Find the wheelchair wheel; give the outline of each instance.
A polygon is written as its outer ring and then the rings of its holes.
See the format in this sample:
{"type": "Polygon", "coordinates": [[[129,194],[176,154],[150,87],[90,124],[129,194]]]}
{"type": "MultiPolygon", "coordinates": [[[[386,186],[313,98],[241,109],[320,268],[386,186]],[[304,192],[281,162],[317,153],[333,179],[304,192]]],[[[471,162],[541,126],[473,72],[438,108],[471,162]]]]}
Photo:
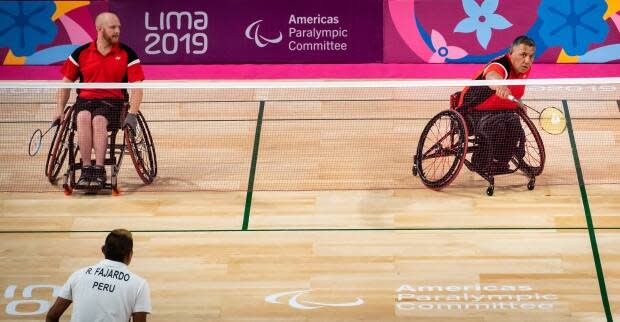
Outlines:
{"type": "Polygon", "coordinates": [[[50,147],[46,160],[45,173],[50,183],[54,184],[61,170],[68,153],[68,148],[66,142],[67,137],[70,130],[72,109],[73,108],[69,107],[65,111],[65,117],[63,121],[56,129],[50,147]]]}
{"type": "Polygon", "coordinates": [[[461,115],[457,112],[452,110],[447,110],[441,112],[432,118],[425,127],[422,133],[417,147],[415,159],[415,168],[424,184],[429,188],[438,189],[448,185],[451,181],[455,179],[463,165],[467,153],[468,137],[468,132],[465,121],[461,115]]]}
{"type": "Polygon", "coordinates": [[[535,125],[523,110],[519,109],[517,113],[520,117],[522,125],[525,135],[520,138],[517,156],[518,167],[527,175],[530,177],[534,177],[540,175],[544,168],[546,158],[545,151],[542,139],[535,125]]]}
{"type": "Polygon", "coordinates": [[[137,125],[135,130],[128,127],[124,130],[125,134],[125,141],[134,166],[139,176],[146,185],[152,183],[157,174],[157,165],[155,149],[151,134],[143,114],[139,112],[137,116],[137,125]]]}

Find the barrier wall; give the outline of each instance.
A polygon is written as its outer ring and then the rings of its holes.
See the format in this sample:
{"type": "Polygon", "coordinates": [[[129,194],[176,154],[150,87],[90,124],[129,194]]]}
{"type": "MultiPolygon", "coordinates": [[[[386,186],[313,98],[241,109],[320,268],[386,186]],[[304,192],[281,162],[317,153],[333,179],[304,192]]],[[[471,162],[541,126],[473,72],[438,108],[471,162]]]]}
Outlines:
{"type": "Polygon", "coordinates": [[[123,40],[137,50],[138,54],[145,63],[357,63],[381,62],[382,57],[382,19],[381,2],[377,0],[324,0],[302,1],[276,0],[221,0],[192,0],[183,2],[139,0],[127,1],[115,0],[110,2],[110,11],[118,13],[124,27],[123,40]]]}
{"type": "Polygon", "coordinates": [[[120,15],[123,26],[121,39],[136,50],[145,64],[333,63],[481,63],[505,52],[511,40],[517,35],[528,34],[538,42],[537,63],[617,63],[620,59],[620,2],[613,0],[566,1],[562,0],[321,0],[308,1],[264,0],[194,0],[186,1],[111,0],[103,1],[0,1],[0,60],[3,65],[46,65],[60,63],[78,46],[97,37],[92,21],[98,12],[110,9],[120,15]]]}
{"type": "Polygon", "coordinates": [[[511,41],[519,35],[526,34],[534,39],[537,44],[536,60],[540,63],[606,63],[620,60],[620,14],[620,2],[612,0],[524,0],[516,1],[500,0],[386,0],[384,4],[384,38],[383,61],[394,63],[453,63],[484,63],[497,56],[506,52],[511,41]]]}

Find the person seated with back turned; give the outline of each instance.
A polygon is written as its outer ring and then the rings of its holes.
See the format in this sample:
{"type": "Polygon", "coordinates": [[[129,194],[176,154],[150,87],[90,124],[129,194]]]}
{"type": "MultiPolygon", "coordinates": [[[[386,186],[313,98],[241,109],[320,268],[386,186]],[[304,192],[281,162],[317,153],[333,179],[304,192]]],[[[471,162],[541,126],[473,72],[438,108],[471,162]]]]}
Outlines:
{"type": "MultiPolygon", "coordinates": [[[[77,81],[88,83],[115,83],[140,82],[144,80],[144,76],[140,62],[135,52],[127,46],[119,42],[120,32],[120,21],[115,14],[108,12],[103,12],[96,17],[95,22],[97,33],[97,39],[76,49],[65,62],[61,70],[63,77],[63,82],[71,83],[77,81]]],[[[79,89],[77,99],[74,105],[76,116],[78,143],[82,161],[81,175],[77,182],[77,186],[98,189],[104,188],[107,178],[104,165],[108,140],[107,131],[108,127],[112,130],[120,128],[120,109],[129,99],[127,89],[79,89]],[[94,146],[95,153],[95,165],[92,165],[91,154],[94,146]]],[[[122,127],[129,126],[135,129],[137,122],[136,115],[139,111],[143,93],[143,89],[131,89],[130,107],[122,127]]],[[[55,120],[62,120],[65,107],[70,95],[70,88],[62,88],[58,90],[55,120]]]]}
{"type": "MultiPolygon", "coordinates": [[[[508,171],[510,161],[517,151],[518,140],[525,135],[516,111],[520,107],[517,103],[510,101],[507,97],[512,96],[519,99],[524,95],[526,85],[496,85],[494,86],[469,86],[451,96],[451,106],[464,116],[469,131],[477,136],[477,149],[472,155],[472,163],[477,172],[489,174],[500,173],[508,171]]],[[[519,36],[513,42],[508,53],[493,60],[489,63],[476,75],[475,80],[491,80],[524,79],[528,78],[532,66],[536,48],[535,42],[527,36],[519,36]]]]}
{"type": "Polygon", "coordinates": [[[101,249],[106,259],[92,266],[81,268],[72,274],[62,288],[61,292],[53,305],[47,313],[46,322],[57,322],[71,304],[74,304],[71,318],[72,322],[120,321],[125,322],[132,318],[132,322],[146,322],[146,315],[151,312],[150,291],[147,281],[128,269],[133,255],[133,240],[131,232],[124,229],[116,229],[109,233],[101,249]]]}

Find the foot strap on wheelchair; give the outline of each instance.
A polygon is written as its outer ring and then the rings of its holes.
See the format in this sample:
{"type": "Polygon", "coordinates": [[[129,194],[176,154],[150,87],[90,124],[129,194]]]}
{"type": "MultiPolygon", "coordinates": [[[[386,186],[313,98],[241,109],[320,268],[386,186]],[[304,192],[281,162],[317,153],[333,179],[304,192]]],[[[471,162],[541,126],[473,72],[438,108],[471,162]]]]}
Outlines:
{"type": "Polygon", "coordinates": [[[92,166],[85,166],[83,167],[82,167],[80,176],[77,182],[76,187],[78,189],[84,189],[88,188],[93,177],[92,170],[92,166]]]}
{"type": "Polygon", "coordinates": [[[91,189],[95,189],[99,190],[104,188],[106,183],[107,178],[105,168],[104,166],[99,166],[97,165],[92,167],[92,179],[89,186],[91,189]]]}

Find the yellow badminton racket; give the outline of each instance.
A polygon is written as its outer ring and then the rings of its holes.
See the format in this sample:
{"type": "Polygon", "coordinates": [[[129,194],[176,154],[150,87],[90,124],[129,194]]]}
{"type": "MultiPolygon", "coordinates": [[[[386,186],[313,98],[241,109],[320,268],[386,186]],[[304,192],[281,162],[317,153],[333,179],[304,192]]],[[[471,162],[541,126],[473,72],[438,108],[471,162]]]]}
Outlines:
{"type": "Polygon", "coordinates": [[[566,120],[564,114],[558,108],[551,106],[539,111],[525,104],[520,100],[509,94],[508,99],[518,104],[523,107],[527,108],[537,113],[539,116],[538,118],[540,127],[546,132],[553,135],[558,135],[563,133],[566,129],[566,120]]]}

